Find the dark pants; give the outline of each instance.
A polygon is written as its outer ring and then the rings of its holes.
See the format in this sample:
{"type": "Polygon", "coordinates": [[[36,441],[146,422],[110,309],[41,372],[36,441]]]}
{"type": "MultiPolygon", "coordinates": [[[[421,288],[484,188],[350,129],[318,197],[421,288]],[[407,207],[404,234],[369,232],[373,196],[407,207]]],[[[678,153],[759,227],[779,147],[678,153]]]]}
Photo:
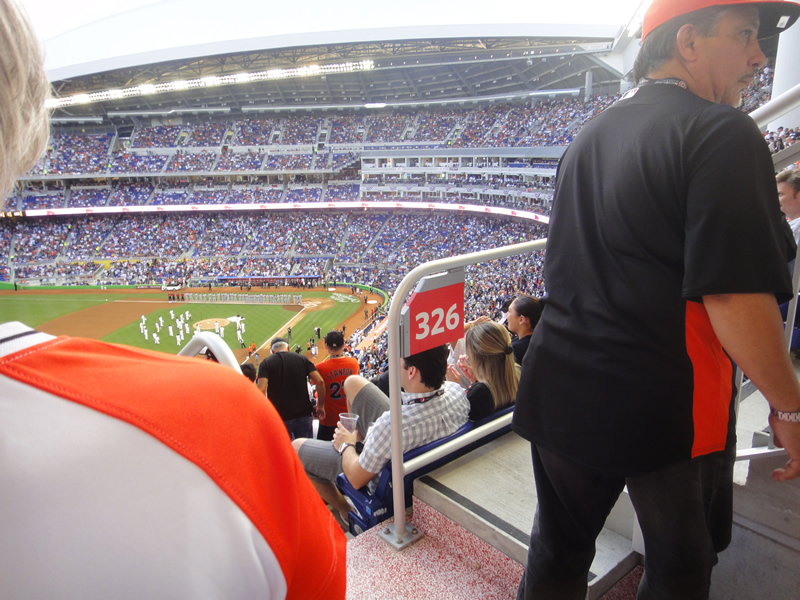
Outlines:
{"type": "Polygon", "coordinates": [[[645,571],[637,595],[638,600],[700,600],[708,598],[712,568],[717,561],[717,552],[722,551],[730,542],[732,518],[732,478],[735,448],[675,464],[645,475],[625,478],[600,475],[559,455],[532,444],[533,465],[538,501],[530,542],[528,561],[518,592],[517,600],[583,600],[586,596],[588,573],[595,554],[595,541],[618,497],[626,484],[642,530],[646,550],[645,571]]]}
{"type": "Polygon", "coordinates": [[[302,417],[283,421],[291,438],[293,440],[297,438],[313,438],[313,420],[311,416],[306,417],[302,417]]]}
{"type": "Polygon", "coordinates": [[[333,441],[333,437],[336,427],[319,424],[317,434],[317,440],[333,441]]]}

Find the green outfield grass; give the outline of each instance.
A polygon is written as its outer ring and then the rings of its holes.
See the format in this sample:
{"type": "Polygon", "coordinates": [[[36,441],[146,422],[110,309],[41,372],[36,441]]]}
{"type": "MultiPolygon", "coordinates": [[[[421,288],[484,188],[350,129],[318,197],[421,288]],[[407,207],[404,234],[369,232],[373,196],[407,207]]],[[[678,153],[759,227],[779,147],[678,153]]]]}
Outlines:
{"type": "Polygon", "coordinates": [[[131,299],[151,299],[164,300],[164,293],[159,291],[152,294],[130,294],[123,291],[110,291],[104,295],[90,294],[26,295],[0,295],[0,322],[19,321],[31,327],[36,327],[51,320],[109,301],[131,299]]]}
{"type": "MultiPolygon", "coordinates": [[[[121,290],[109,290],[107,294],[9,295],[0,296],[0,322],[18,320],[32,327],[37,327],[51,320],[101,304],[117,300],[164,300],[164,292],[129,294],[121,290]]],[[[297,313],[276,305],[183,303],[171,305],[176,316],[188,309],[192,315],[191,323],[208,319],[226,319],[238,315],[243,316],[246,330],[243,338],[247,347],[255,341],[257,348],[279,334],[283,335],[286,325],[297,313]]],[[[319,291],[302,291],[303,301],[330,298],[334,300],[333,307],[319,311],[303,311],[301,320],[292,327],[292,347],[298,343],[305,352],[307,342],[314,334],[314,327],[320,327],[322,335],[336,327],[355,311],[362,311],[363,307],[357,298],[341,294],[319,291]]],[[[146,315],[149,333],[147,341],[139,330],[139,318],[101,339],[109,342],[122,344],[175,354],[179,348],[174,339],[168,336],[167,326],[174,323],[169,314],[169,308],[151,311],[147,303],[142,303],[142,314],[146,315]],[[156,345],[152,336],[155,320],[163,317],[164,325],[160,334],[160,344],[156,345]]],[[[232,349],[240,348],[236,335],[235,325],[231,322],[225,329],[225,340],[232,349]]],[[[180,348],[187,343],[189,336],[185,336],[180,348]]]]}

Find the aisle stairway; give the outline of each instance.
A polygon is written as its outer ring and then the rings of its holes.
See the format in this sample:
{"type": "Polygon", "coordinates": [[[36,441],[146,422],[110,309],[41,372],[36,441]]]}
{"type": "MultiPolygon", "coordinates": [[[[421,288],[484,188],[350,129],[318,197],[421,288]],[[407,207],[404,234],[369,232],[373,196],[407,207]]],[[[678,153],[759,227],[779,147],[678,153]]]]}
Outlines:
{"type": "MultiPolygon", "coordinates": [[[[348,547],[348,599],[409,598],[424,600],[431,598],[514,598],[527,554],[527,543],[535,508],[535,489],[533,483],[529,445],[515,434],[510,433],[415,481],[414,504],[410,522],[425,533],[423,539],[398,554],[377,536],[376,528],[350,541],[348,547]]],[[[598,539],[598,554],[593,564],[588,599],[598,599],[638,564],[639,555],[632,551],[629,539],[607,527],[598,539]]],[[[608,524],[631,530],[632,512],[627,498],[623,496],[608,524]]],[[[636,596],[614,596],[619,600],[636,596]]]]}

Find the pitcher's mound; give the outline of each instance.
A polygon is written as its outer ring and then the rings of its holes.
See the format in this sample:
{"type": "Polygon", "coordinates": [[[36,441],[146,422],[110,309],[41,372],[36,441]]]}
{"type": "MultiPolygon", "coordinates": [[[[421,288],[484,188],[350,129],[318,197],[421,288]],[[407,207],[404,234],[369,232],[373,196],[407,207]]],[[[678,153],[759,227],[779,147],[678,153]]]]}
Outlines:
{"type": "Polygon", "coordinates": [[[232,322],[225,318],[221,318],[217,319],[208,319],[197,321],[191,324],[192,329],[198,327],[202,330],[208,330],[215,331],[215,323],[219,323],[219,327],[225,327],[232,322]]]}

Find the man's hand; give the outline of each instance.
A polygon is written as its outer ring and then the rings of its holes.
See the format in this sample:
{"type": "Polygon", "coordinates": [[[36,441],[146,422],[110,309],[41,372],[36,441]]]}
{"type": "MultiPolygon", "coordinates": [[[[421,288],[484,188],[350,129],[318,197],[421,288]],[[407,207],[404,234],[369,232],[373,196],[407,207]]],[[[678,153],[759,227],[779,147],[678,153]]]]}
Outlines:
{"type": "Polygon", "coordinates": [[[358,435],[357,431],[351,432],[346,429],[339,421],[337,424],[333,437],[333,442],[334,448],[338,451],[341,445],[346,442],[354,446],[358,439],[358,435]]]}
{"type": "Polygon", "coordinates": [[[769,423],[774,435],[774,441],[777,446],[785,449],[789,455],[789,459],[785,466],[775,470],[772,474],[773,479],[777,481],[787,481],[795,478],[800,477],[800,423],[795,423],[782,421],[770,415],[769,423]]]}
{"type": "Polygon", "coordinates": [[[315,417],[319,420],[321,421],[325,419],[326,413],[323,403],[322,405],[318,403],[316,406],[315,413],[315,417]]]}

